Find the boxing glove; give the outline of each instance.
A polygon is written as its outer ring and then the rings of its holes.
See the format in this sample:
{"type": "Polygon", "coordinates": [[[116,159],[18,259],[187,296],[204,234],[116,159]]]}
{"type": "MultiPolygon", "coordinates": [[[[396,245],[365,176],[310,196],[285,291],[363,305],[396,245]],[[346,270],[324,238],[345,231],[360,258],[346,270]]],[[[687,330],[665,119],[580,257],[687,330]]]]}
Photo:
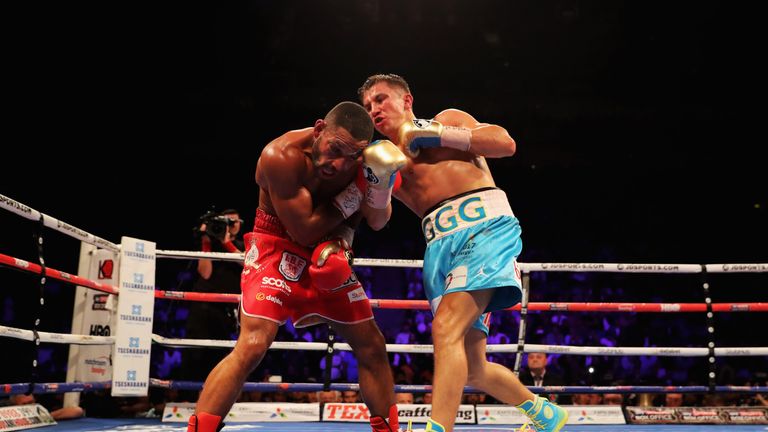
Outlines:
{"type": "Polygon", "coordinates": [[[469,151],[472,132],[468,128],[452,126],[444,126],[439,122],[434,120],[420,119],[415,119],[411,121],[407,121],[401,125],[398,131],[398,138],[400,143],[402,143],[412,157],[417,157],[421,148],[447,147],[465,151],[469,151]]]}
{"type": "Polygon", "coordinates": [[[366,194],[366,202],[370,207],[378,209],[386,208],[390,204],[392,191],[399,179],[399,171],[407,162],[406,158],[402,151],[389,140],[377,140],[368,145],[363,152],[363,175],[367,183],[366,194]]]}
{"type": "Polygon", "coordinates": [[[309,268],[309,273],[314,285],[321,291],[330,291],[341,286],[345,282],[349,279],[352,273],[353,253],[347,241],[343,239],[337,238],[320,243],[313,251],[311,259],[311,264],[309,268]]]}

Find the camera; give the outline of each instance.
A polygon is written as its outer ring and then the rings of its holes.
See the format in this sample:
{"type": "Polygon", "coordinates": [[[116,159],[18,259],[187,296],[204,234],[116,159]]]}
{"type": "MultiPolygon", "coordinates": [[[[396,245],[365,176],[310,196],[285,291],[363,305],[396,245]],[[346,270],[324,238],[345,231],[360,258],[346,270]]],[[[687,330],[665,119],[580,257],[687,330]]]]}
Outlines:
{"type": "Polygon", "coordinates": [[[221,215],[212,211],[210,211],[200,217],[198,228],[199,231],[199,225],[206,224],[205,234],[220,241],[224,240],[229,227],[234,225],[237,221],[231,219],[225,215],[221,215]]]}

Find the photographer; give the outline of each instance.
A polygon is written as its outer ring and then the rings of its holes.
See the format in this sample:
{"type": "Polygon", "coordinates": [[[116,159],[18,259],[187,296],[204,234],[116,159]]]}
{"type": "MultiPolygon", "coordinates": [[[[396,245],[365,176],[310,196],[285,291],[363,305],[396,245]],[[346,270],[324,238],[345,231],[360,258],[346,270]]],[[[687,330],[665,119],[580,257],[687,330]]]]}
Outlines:
{"type": "MultiPolygon", "coordinates": [[[[237,332],[237,305],[230,303],[200,302],[190,302],[186,338],[198,339],[233,340],[237,332]]],[[[229,209],[219,213],[209,212],[201,217],[199,227],[195,227],[195,236],[199,241],[199,247],[204,252],[217,252],[240,253],[244,248],[243,242],[238,236],[243,222],[237,210],[229,209]]],[[[243,269],[240,262],[199,259],[197,265],[197,276],[191,289],[196,292],[240,294],[240,275],[243,269]]],[[[228,353],[226,349],[204,349],[184,350],[184,379],[190,380],[203,381],[210,370],[228,353]]]]}

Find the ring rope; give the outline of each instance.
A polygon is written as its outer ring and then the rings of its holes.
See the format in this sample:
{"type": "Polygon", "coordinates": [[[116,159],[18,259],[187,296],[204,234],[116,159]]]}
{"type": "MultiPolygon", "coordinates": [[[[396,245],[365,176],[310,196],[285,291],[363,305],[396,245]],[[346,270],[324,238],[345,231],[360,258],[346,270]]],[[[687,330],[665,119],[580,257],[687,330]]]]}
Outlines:
{"type": "MultiPolygon", "coordinates": [[[[580,312],[622,312],[645,313],[666,313],[703,312],[707,311],[707,304],[703,303],[606,303],[600,302],[596,303],[584,302],[532,302],[527,305],[527,311],[557,311],[580,312]]],[[[372,307],[382,309],[414,309],[429,310],[429,303],[425,300],[402,300],[370,299],[372,307]]],[[[758,302],[754,303],[711,303],[713,312],[768,312],[768,303],[758,302]]],[[[510,311],[521,311],[523,306],[519,305],[504,309],[510,311]]]]}
{"type": "MultiPolygon", "coordinates": [[[[533,393],[555,393],[559,394],[590,393],[666,393],[672,392],[679,393],[703,393],[708,392],[708,386],[528,386],[533,393]]],[[[323,390],[323,384],[315,383],[286,383],[246,382],[243,387],[243,391],[280,392],[291,391],[319,391],[323,390]]],[[[182,390],[198,390],[202,388],[203,382],[167,380],[162,380],[151,378],[149,386],[182,390]]],[[[762,393],[768,390],[768,386],[735,386],[725,385],[715,387],[715,392],[746,393],[762,393]]],[[[395,392],[427,393],[432,391],[432,385],[394,385],[395,392]]],[[[330,390],[347,391],[359,391],[359,383],[330,383],[330,390]]],[[[484,391],[465,385],[463,393],[482,393],[484,391]]]]}
{"type": "Polygon", "coordinates": [[[111,250],[117,253],[120,249],[119,246],[113,243],[85,231],[81,229],[33,209],[26,205],[0,194],[0,208],[3,208],[24,218],[32,220],[38,220],[44,217],[44,226],[74,238],[95,246],[111,250]]]}
{"type": "MultiPolygon", "coordinates": [[[[700,265],[692,264],[656,264],[592,263],[518,263],[522,271],[550,271],[579,272],[583,271],[600,272],[661,273],[699,273],[703,270],[700,265]]],[[[92,245],[117,252],[121,249],[115,244],[25,205],[4,195],[0,194],[0,207],[27,219],[37,220],[43,215],[45,226],[92,245]]],[[[768,272],[768,263],[746,263],[744,264],[704,264],[706,270],[711,273],[761,272],[768,272]]],[[[174,258],[207,258],[215,256],[220,259],[243,261],[244,254],[225,254],[164,250],[157,250],[155,254],[159,257],[174,258]]],[[[356,258],[356,265],[380,267],[423,267],[423,260],[356,258]]]]}
{"type": "MultiPolygon", "coordinates": [[[[53,343],[61,343],[83,345],[110,345],[115,343],[115,337],[111,336],[100,336],[82,335],[55,333],[38,331],[37,333],[40,342],[53,343]]],[[[35,335],[33,331],[0,325],[0,336],[30,341],[35,341],[35,335]]]]}
{"type": "MultiPolygon", "coordinates": [[[[117,294],[119,291],[118,287],[100,283],[75,275],[48,267],[45,267],[45,275],[60,281],[82,286],[106,293],[117,294]]],[[[43,268],[39,265],[4,254],[0,254],[0,265],[5,265],[23,271],[40,274],[43,268]]]]}
{"type": "MultiPolygon", "coordinates": [[[[655,312],[666,313],[689,312],[702,312],[707,311],[707,303],[607,303],[553,302],[534,302],[528,304],[528,311],[609,312],[655,312]]],[[[241,300],[239,294],[194,292],[161,290],[155,290],[155,298],[195,301],[237,303],[241,300]]],[[[60,281],[82,286],[110,294],[119,294],[119,288],[112,285],[104,284],[48,267],[45,268],[46,275],[60,281]]],[[[408,300],[370,299],[373,308],[390,309],[410,309],[429,310],[429,305],[426,300],[408,300]]],[[[768,312],[768,303],[760,302],[753,303],[711,303],[713,312],[768,312]]],[[[0,265],[5,265],[16,269],[33,273],[41,273],[39,265],[0,253],[0,265]]],[[[521,311],[521,304],[504,310],[521,311]]]]}
{"type": "MultiPolygon", "coordinates": [[[[768,272],[768,263],[742,264],[716,264],[694,265],[682,264],[678,265],[658,264],[586,264],[572,263],[568,264],[546,263],[518,263],[523,272],[540,271],[544,272],[563,271],[584,272],[585,271],[627,273],[702,273],[705,267],[708,273],[757,273],[768,272]],[[650,267],[661,268],[667,266],[687,266],[696,267],[697,271],[671,271],[651,270],[650,267]],[[606,268],[599,270],[588,268],[576,268],[583,265],[606,266],[606,268]],[[559,266],[577,266],[565,269],[559,266]]],[[[354,266],[391,267],[421,267],[421,265],[393,265],[394,262],[401,262],[424,263],[420,260],[397,260],[356,258],[354,266]]],[[[242,261],[242,254],[203,252],[187,252],[185,258],[197,258],[224,259],[232,261],[242,261]]],[[[6,255],[0,253],[0,264],[12,266],[23,269],[27,266],[35,265],[24,260],[6,255]]],[[[162,251],[157,250],[155,256],[162,257],[162,251]]],[[[60,272],[64,275],[69,273],[60,272]]],[[[69,275],[73,278],[78,276],[69,275]]]]}
{"type": "Polygon", "coordinates": [[[705,268],[708,273],[757,273],[768,272],[768,263],[726,264],[667,264],[645,263],[519,263],[522,271],[553,272],[604,272],[627,273],[701,273],[705,268]]]}
{"type": "MultiPolygon", "coordinates": [[[[705,393],[709,391],[708,386],[530,386],[530,390],[535,393],[558,394],[589,393],[620,393],[624,394],[633,393],[705,393]]],[[[48,393],[83,392],[102,390],[111,388],[111,380],[101,382],[35,383],[33,393],[38,394],[48,393]]],[[[321,391],[324,384],[314,383],[280,383],[248,382],[243,385],[243,391],[283,392],[288,391],[321,391]]],[[[203,382],[164,380],[150,377],[150,387],[183,390],[201,390],[203,382]]],[[[725,385],[715,387],[714,391],[720,393],[768,393],[768,386],[737,386],[725,385]]],[[[9,384],[0,384],[0,393],[8,395],[26,393],[30,383],[11,383],[9,384]]],[[[427,393],[432,391],[432,386],[426,385],[394,385],[395,392],[427,393]]],[[[359,391],[359,383],[330,383],[330,389],[341,391],[359,391]]],[[[465,393],[480,393],[483,391],[467,386],[463,389],[465,393]]]]}
{"type": "MultiPolygon", "coordinates": [[[[680,347],[614,347],[526,344],[523,352],[543,352],[561,354],[619,356],[651,355],[677,357],[706,357],[710,348],[680,347]]],[[[112,345],[116,339],[112,336],[98,336],[65,334],[45,332],[39,332],[40,341],[48,343],[63,343],[83,345],[112,345]]],[[[234,347],[236,340],[190,339],[168,338],[153,333],[152,340],[156,344],[173,347],[200,347],[229,348],[234,347]]],[[[269,349],[285,350],[326,351],[329,344],[322,342],[306,342],[274,341],[269,349]]],[[[719,356],[757,356],[768,355],[768,347],[717,347],[714,352],[719,356]]],[[[392,353],[433,353],[433,346],[428,344],[386,344],[386,351],[392,353]]],[[[32,331],[0,325],[0,336],[33,341],[34,335],[32,331]]],[[[488,353],[512,353],[517,351],[517,344],[491,344],[486,347],[488,353]]],[[[344,351],[353,351],[349,343],[334,343],[334,349],[344,351]]]]}
{"type": "MultiPolygon", "coordinates": [[[[763,273],[768,272],[768,263],[728,263],[706,264],[702,265],[696,264],[638,263],[525,263],[517,262],[522,272],[602,272],[625,273],[655,273],[659,274],[678,273],[691,274],[702,273],[704,267],[708,273],[763,273]]],[[[194,259],[206,258],[233,261],[243,261],[245,254],[239,253],[201,252],[194,251],[156,250],[157,258],[194,259]]],[[[423,260],[398,259],[359,258],[355,257],[353,266],[376,267],[394,267],[417,268],[423,267],[423,260]]]]}
{"type": "Polygon", "coordinates": [[[111,388],[111,381],[105,381],[101,382],[71,382],[53,383],[22,383],[0,384],[0,394],[10,395],[26,393],[31,384],[33,388],[31,393],[38,394],[53,394],[71,392],[84,392],[108,389],[111,388]]]}
{"type": "Polygon", "coordinates": [[[226,261],[231,261],[244,262],[244,253],[211,252],[190,251],[168,250],[156,250],[155,254],[157,258],[182,259],[208,259],[226,261]]]}
{"type": "MultiPolygon", "coordinates": [[[[684,347],[614,347],[525,344],[524,352],[542,352],[562,354],[615,356],[628,356],[651,355],[674,357],[706,357],[710,349],[706,348],[684,347]]],[[[179,347],[233,347],[237,341],[198,339],[186,339],[168,338],[153,334],[153,342],[163,345],[179,347]]],[[[323,342],[297,342],[275,341],[269,349],[287,350],[325,351],[329,345],[323,342]]],[[[715,349],[719,356],[753,356],[768,355],[768,347],[724,347],[715,349]]],[[[428,344],[386,344],[386,350],[390,353],[433,353],[433,346],[428,344]]],[[[512,353],[517,351],[517,344],[488,344],[487,353],[512,353]]],[[[336,342],[333,349],[344,351],[353,351],[349,344],[336,342]]]]}

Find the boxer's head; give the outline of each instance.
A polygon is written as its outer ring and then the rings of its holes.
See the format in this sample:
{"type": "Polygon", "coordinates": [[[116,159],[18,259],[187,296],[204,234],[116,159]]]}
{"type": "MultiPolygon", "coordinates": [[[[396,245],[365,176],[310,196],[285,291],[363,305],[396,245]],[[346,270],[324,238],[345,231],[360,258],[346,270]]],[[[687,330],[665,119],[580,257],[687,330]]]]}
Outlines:
{"type": "Polygon", "coordinates": [[[400,126],[408,120],[413,118],[413,98],[408,84],[401,76],[394,74],[379,74],[368,77],[363,85],[358,90],[358,97],[374,123],[375,129],[389,138],[394,139],[400,126]]]}
{"type": "Polygon", "coordinates": [[[363,149],[368,145],[373,135],[373,124],[363,107],[353,102],[342,102],[335,106],[324,118],[316,121],[314,129],[314,141],[312,151],[313,162],[320,177],[329,178],[336,176],[340,172],[346,172],[357,167],[360,162],[363,149]]]}

